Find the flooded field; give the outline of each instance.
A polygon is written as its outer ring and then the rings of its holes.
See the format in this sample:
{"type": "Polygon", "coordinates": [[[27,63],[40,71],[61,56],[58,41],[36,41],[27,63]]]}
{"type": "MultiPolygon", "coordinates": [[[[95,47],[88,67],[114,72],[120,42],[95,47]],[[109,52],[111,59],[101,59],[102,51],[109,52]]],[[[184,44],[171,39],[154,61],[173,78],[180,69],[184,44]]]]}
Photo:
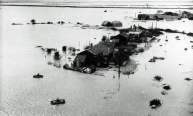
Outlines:
{"type": "MultiPolygon", "coordinates": [[[[101,116],[129,116],[191,116],[193,109],[192,81],[185,80],[185,78],[193,79],[193,52],[192,45],[193,37],[177,33],[165,33],[157,38],[161,41],[155,41],[150,49],[137,55],[131,56],[139,65],[136,71],[133,75],[125,75],[121,73],[120,80],[118,77],[118,72],[113,70],[103,70],[98,72],[105,75],[103,76],[85,74],[68,70],[65,70],[61,67],[70,59],[62,51],[62,46],[71,46],[83,50],[84,46],[90,43],[97,44],[101,39],[103,35],[109,36],[116,35],[118,32],[106,29],[83,29],[75,24],[78,22],[91,25],[101,25],[103,21],[107,20],[111,21],[118,20],[122,22],[124,27],[129,27],[134,24],[143,26],[147,28],[153,25],[162,28],[176,29],[180,31],[191,32],[193,29],[193,21],[186,19],[171,21],[140,21],[134,20],[130,17],[135,17],[135,13],[155,13],[158,9],[126,9],[100,8],[96,9],[92,8],[61,8],[39,7],[25,7],[3,6],[0,10],[1,15],[0,22],[0,92],[0,115],[25,116],[90,116],[94,115],[101,116]],[[59,61],[53,59],[52,54],[48,55],[36,46],[50,47],[58,49],[63,58],[59,61]],[[162,106],[156,109],[152,109],[149,105],[150,101],[156,98],[160,98],[163,102],[162,106]],[[50,105],[50,101],[58,98],[63,98],[67,101],[64,105],[54,106],[50,105]],[[49,25],[27,25],[32,18],[39,22],[46,22],[50,21],[55,24],[49,25]],[[154,56],[164,57],[164,60],[156,60],[156,62],[147,62],[154,56]],[[41,79],[34,79],[32,76],[39,73],[45,76],[41,79]],[[159,82],[153,78],[157,75],[161,76],[163,80],[159,82]],[[65,21],[64,25],[57,24],[58,21],[65,21]],[[165,85],[170,85],[170,90],[164,89],[165,85]],[[12,23],[21,23],[24,25],[12,25],[12,23]],[[164,90],[167,94],[163,95],[164,90]],[[168,41],[165,41],[167,35],[168,41]],[[175,38],[179,35],[179,39],[175,38]],[[52,62],[49,66],[48,62],[52,62]]],[[[180,9],[172,9],[175,12],[180,9]]],[[[121,68],[127,70],[127,66],[121,68]]]]}

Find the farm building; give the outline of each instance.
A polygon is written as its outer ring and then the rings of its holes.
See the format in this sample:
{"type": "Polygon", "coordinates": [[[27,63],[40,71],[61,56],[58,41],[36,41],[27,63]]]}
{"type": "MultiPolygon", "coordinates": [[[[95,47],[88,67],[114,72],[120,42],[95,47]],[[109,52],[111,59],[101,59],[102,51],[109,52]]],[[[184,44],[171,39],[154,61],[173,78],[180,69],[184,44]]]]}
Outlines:
{"type": "Polygon", "coordinates": [[[102,24],[102,26],[107,26],[108,27],[112,26],[112,23],[108,21],[104,21],[102,24]]]}
{"type": "Polygon", "coordinates": [[[111,22],[113,27],[122,27],[122,23],[119,21],[113,21],[111,22]]]}

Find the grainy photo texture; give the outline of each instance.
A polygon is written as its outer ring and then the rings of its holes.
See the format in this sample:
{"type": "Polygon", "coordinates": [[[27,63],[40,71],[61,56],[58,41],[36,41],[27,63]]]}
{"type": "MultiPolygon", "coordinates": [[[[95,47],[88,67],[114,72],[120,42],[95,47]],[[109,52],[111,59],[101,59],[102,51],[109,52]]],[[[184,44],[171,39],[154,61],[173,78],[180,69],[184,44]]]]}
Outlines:
{"type": "Polygon", "coordinates": [[[192,116],[193,114],[193,47],[193,0],[0,0],[0,116],[192,116]]]}

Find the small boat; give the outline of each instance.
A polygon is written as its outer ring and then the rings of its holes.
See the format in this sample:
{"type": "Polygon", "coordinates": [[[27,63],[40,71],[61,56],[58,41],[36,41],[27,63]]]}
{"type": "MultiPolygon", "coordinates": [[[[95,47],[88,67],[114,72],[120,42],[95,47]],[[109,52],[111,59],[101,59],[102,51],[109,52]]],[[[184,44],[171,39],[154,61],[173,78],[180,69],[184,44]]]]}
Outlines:
{"type": "Polygon", "coordinates": [[[184,50],[187,50],[187,48],[184,48],[184,50]]]}
{"type": "Polygon", "coordinates": [[[56,100],[53,100],[49,103],[52,105],[66,104],[65,103],[65,99],[61,99],[57,98],[56,100]]]}
{"type": "Polygon", "coordinates": [[[38,73],[37,75],[33,75],[33,78],[43,78],[43,75],[41,75],[38,73]]]}

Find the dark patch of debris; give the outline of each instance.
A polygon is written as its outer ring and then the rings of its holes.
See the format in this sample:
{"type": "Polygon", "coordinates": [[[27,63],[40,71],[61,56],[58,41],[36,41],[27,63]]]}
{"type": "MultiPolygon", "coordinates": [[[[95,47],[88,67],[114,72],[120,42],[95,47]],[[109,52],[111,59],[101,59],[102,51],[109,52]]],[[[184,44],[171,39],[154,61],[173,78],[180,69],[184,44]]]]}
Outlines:
{"type": "Polygon", "coordinates": [[[192,79],[187,77],[188,78],[186,78],[183,80],[189,81],[193,80],[192,79]]]}
{"type": "Polygon", "coordinates": [[[157,75],[153,78],[158,81],[159,81],[159,82],[163,80],[164,79],[160,76],[157,75]]]}
{"type": "Polygon", "coordinates": [[[161,94],[163,95],[167,95],[168,94],[167,91],[162,91],[161,94]]]}
{"type": "Polygon", "coordinates": [[[156,98],[150,101],[150,107],[153,109],[155,109],[161,106],[162,106],[163,102],[164,101],[162,101],[158,98],[156,98]]]}
{"type": "Polygon", "coordinates": [[[163,89],[168,90],[172,89],[171,88],[171,86],[166,84],[163,84],[163,89]]]}

